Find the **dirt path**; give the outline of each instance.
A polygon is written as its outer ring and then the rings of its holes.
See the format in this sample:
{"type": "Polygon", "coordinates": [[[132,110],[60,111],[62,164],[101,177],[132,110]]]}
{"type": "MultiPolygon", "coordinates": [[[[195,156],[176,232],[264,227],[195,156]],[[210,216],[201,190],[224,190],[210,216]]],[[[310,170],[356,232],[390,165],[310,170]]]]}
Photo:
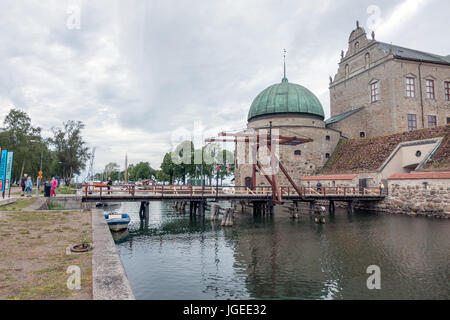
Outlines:
{"type": "Polygon", "coordinates": [[[84,239],[92,243],[92,231],[91,212],[74,211],[66,212],[57,212],[0,212],[0,299],[92,299],[92,272],[91,253],[79,254],[67,254],[66,249],[69,245],[79,243],[84,239]],[[67,286],[67,281],[70,276],[67,272],[68,266],[78,266],[81,271],[81,290],[70,290],[67,286]]]}

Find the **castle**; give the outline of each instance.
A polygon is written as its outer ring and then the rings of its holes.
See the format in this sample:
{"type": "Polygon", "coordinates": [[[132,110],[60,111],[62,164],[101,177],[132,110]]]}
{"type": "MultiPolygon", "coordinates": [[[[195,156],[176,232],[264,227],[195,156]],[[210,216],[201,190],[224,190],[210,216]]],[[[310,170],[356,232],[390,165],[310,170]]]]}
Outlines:
{"type": "MultiPolygon", "coordinates": [[[[285,74],[281,81],[263,90],[254,100],[249,109],[247,131],[253,130],[257,132],[271,128],[279,131],[280,135],[306,137],[314,141],[308,143],[279,145],[279,158],[293,180],[299,184],[309,177],[325,172],[329,174],[356,173],[347,183],[358,183],[363,186],[380,184],[394,174],[406,173],[425,168],[429,162],[437,163],[434,168],[443,169],[448,165],[448,125],[450,121],[450,57],[422,52],[376,41],[374,32],[369,40],[364,30],[357,22],[356,29],[351,32],[347,52],[342,52],[337,74],[330,81],[331,118],[325,119],[323,108],[316,96],[305,87],[289,82],[285,74]],[[395,136],[387,147],[377,140],[386,154],[381,158],[375,154],[374,148],[365,148],[365,153],[361,158],[377,158],[369,169],[362,159],[347,171],[329,170],[345,153],[346,140],[373,145],[370,139],[426,128],[425,133],[395,136]]],[[[258,169],[236,157],[235,185],[248,187],[268,184],[262,173],[254,174],[258,169]]],[[[335,176],[330,177],[322,176],[316,179],[328,180],[334,185],[347,182],[335,176]]],[[[289,185],[284,175],[279,173],[277,177],[280,185],[289,185]]]]}

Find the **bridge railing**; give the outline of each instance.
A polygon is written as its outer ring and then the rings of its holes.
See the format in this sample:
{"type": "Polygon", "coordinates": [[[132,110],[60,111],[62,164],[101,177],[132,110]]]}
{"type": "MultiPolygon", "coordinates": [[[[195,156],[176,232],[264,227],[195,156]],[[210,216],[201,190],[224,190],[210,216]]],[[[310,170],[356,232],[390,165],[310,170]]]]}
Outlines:
{"type": "MultiPolygon", "coordinates": [[[[224,195],[228,194],[233,195],[241,195],[268,196],[272,195],[272,186],[258,186],[252,189],[246,186],[202,186],[180,185],[154,185],[148,186],[126,185],[114,185],[109,188],[103,184],[85,184],[82,189],[85,196],[94,195],[104,196],[119,195],[150,195],[167,196],[165,195],[177,196],[181,195],[188,196],[207,196],[224,195]]],[[[340,186],[336,187],[299,187],[302,196],[345,196],[383,196],[381,188],[364,188],[345,186],[340,186]]],[[[291,186],[281,186],[280,189],[282,197],[290,196],[294,196],[298,195],[297,191],[291,186]]]]}
{"type": "Polygon", "coordinates": [[[333,195],[340,196],[382,196],[383,194],[382,189],[375,187],[368,187],[364,188],[347,186],[339,186],[337,187],[319,187],[321,188],[313,187],[302,187],[301,190],[303,195],[329,196],[333,195]]]}
{"type": "Polygon", "coordinates": [[[114,185],[109,187],[103,184],[86,184],[82,186],[82,191],[85,196],[94,195],[98,196],[127,195],[135,196],[136,195],[150,195],[148,194],[163,196],[168,195],[177,196],[175,195],[206,196],[213,196],[217,194],[250,195],[260,196],[261,195],[272,195],[272,188],[269,186],[259,186],[253,189],[251,189],[245,186],[202,186],[180,185],[152,185],[148,186],[126,185],[114,185]]]}

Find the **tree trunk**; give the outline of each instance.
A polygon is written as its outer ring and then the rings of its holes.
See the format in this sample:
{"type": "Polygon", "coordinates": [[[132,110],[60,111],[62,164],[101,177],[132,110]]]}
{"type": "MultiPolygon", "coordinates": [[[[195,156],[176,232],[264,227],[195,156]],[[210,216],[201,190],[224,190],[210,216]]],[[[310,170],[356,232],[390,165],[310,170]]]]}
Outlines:
{"type": "Polygon", "coordinates": [[[21,171],[19,179],[19,181],[22,179],[24,171],[25,161],[25,157],[22,164],[22,166],[21,171]]]}

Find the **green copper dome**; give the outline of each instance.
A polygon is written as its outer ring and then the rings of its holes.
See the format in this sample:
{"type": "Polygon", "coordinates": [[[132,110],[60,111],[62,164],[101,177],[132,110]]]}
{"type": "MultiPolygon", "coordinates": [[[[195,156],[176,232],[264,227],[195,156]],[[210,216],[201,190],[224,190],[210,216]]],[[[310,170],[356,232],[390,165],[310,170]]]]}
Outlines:
{"type": "Polygon", "coordinates": [[[251,106],[248,116],[248,122],[256,118],[262,116],[287,113],[288,114],[305,114],[317,116],[324,120],[324,113],[323,108],[319,100],[313,93],[303,86],[292,83],[289,83],[286,77],[284,77],[281,83],[275,84],[262,91],[254,100],[251,106]]]}

